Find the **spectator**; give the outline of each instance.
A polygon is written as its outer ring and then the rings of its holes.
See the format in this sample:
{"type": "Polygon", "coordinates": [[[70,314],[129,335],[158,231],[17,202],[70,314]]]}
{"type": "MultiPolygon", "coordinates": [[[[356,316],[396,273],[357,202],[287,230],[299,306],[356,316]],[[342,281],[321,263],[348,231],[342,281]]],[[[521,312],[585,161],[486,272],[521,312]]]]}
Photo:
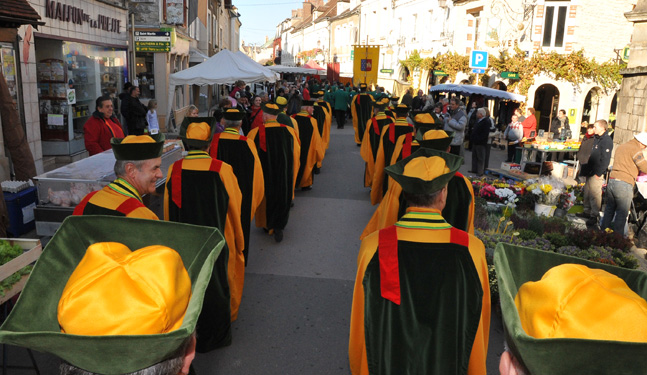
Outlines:
{"type": "Polygon", "coordinates": [[[513,162],[514,160],[516,148],[520,142],[523,136],[523,128],[522,124],[518,120],[518,116],[513,113],[511,122],[505,130],[504,135],[504,139],[506,139],[508,143],[507,148],[507,158],[506,162],[513,162]]]}
{"type": "Polygon", "coordinates": [[[488,108],[484,107],[486,113],[486,117],[489,122],[489,131],[486,149],[485,162],[484,169],[489,169],[489,163],[490,153],[492,146],[497,130],[495,123],[491,116],[491,114],[488,108]]]}
{"type": "Polygon", "coordinates": [[[609,180],[606,191],[606,205],[601,225],[601,229],[611,228],[615,232],[624,234],[627,217],[633,197],[634,188],[637,176],[640,172],[647,173],[647,162],[645,158],[644,152],[647,145],[647,133],[643,132],[635,135],[633,139],[619,146],[614,157],[614,163],[609,176],[609,180]]]}
{"type": "Polygon", "coordinates": [[[479,176],[484,175],[486,151],[488,139],[491,123],[487,117],[485,108],[479,108],[477,111],[477,118],[478,120],[474,128],[470,137],[470,141],[472,145],[472,168],[469,172],[479,176]]]}
{"type": "Polygon", "coordinates": [[[550,132],[553,132],[553,139],[562,139],[562,136],[565,136],[570,133],[569,120],[567,116],[565,110],[562,109],[558,111],[558,115],[552,119],[550,127],[550,132]]]}
{"type": "Polygon", "coordinates": [[[127,135],[127,126],[125,116],[126,111],[127,113],[127,104],[129,95],[129,90],[132,85],[130,82],[126,82],[123,87],[123,91],[118,96],[120,100],[119,113],[121,115],[122,123],[122,130],[125,135],[127,135]]]}
{"type": "Polygon", "coordinates": [[[587,225],[595,225],[599,219],[599,213],[602,202],[602,186],[605,180],[604,176],[609,165],[613,146],[613,142],[606,132],[607,124],[606,120],[597,120],[594,125],[595,140],[594,140],[588,162],[582,166],[581,175],[587,178],[584,188],[584,212],[576,215],[589,220],[587,220],[587,225]]]}
{"type": "Polygon", "coordinates": [[[140,91],[139,87],[133,85],[129,90],[129,95],[126,99],[126,105],[127,111],[125,114],[129,135],[143,135],[146,127],[146,115],[148,111],[147,107],[143,105],[139,99],[140,91]]]}
{"type": "Polygon", "coordinates": [[[418,90],[417,95],[417,96],[412,99],[411,110],[414,111],[421,111],[425,103],[423,97],[423,90],[418,90]]]}
{"type": "Polygon", "coordinates": [[[190,105],[187,111],[187,117],[199,117],[199,111],[198,107],[194,105],[190,105]]]}
{"type": "Polygon", "coordinates": [[[444,117],[444,130],[453,132],[454,134],[451,143],[450,153],[461,157],[463,153],[463,144],[465,129],[467,122],[467,116],[461,106],[461,102],[458,98],[454,97],[450,101],[450,109],[448,115],[444,117]]]}
{"type": "Polygon", "coordinates": [[[256,96],[253,101],[253,102],[249,116],[250,130],[252,130],[263,124],[263,113],[261,108],[262,100],[260,96],[256,96]]]}
{"type": "Polygon", "coordinates": [[[148,101],[148,110],[146,119],[148,124],[148,133],[153,135],[159,133],[159,124],[157,115],[156,111],[157,107],[157,102],[154,98],[148,101]]]}
{"type": "Polygon", "coordinates": [[[515,113],[518,117],[518,121],[521,123],[523,123],[523,120],[524,122],[526,118],[525,115],[524,117],[520,108],[516,108],[514,111],[514,115],[515,113]]]}
{"type": "Polygon", "coordinates": [[[408,106],[412,109],[413,95],[413,88],[409,87],[411,88],[408,88],[406,93],[404,94],[400,103],[408,106]]]}
{"type": "Polygon", "coordinates": [[[535,116],[535,108],[528,108],[527,113],[528,117],[522,122],[524,133],[524,138],[532,138],[536,136],[536,132],[537,122],[535,116]]]}
{"type": "Polygon", "coordinates": [[[114,108],[112,100],[109,96],[102,96],[96,99],[96,110],[84,125],[84,138],[85,146],[88,151],[89,155],[94,155],[109,149],[111,149],[110,139],[114,137],[117,138],[124,138],[122,127],[118,119],[114,114],[114,108]]]}

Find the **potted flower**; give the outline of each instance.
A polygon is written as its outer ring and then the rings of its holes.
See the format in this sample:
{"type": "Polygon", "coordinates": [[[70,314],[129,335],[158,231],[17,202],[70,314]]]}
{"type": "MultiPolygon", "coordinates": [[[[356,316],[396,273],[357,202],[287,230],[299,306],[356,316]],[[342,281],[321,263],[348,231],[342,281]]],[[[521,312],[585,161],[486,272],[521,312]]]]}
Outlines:
{"type": "Polygon", "coordinates": [[[556,208],[553,216],[564,217],[568,211],[574,204],[576,198],[574,192],[564,192],[559,195],[557,204],[557,208],[556,208]]]}
{"type": "Polygon", "coordinates": [[[558,201],[561,191],[558,189],[553,189],[553,186],[548,184],[542,183],[538,183],[530,186],[528,188],[535,198],[536,199],[535,210],[536,215],[552,216],[556,205],[558,201]]]}

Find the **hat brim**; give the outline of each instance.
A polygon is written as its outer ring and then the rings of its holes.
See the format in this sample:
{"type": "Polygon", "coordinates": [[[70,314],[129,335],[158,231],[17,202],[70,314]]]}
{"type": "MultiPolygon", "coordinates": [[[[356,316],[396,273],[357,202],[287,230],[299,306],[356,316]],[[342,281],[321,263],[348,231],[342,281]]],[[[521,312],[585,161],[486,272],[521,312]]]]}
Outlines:
{"type": "Polygon", "coordinates": [[[186,147],[200,148],[204,148],[210,144],[216,129],[216,125],[217,121],[215,117],[185,117],[180,127],[179,135],[186,147]],[[209,138],[205,140],[190,139],[186,138],[186,132],[190,124],[195,123],[199,123],[204,122],[208,124],[211,128],[211,132],[209,138]]]}
{"type": "Polygon", "coordinates": [[[162,221],[106,216],[69,216],[45,248],[14,308],[0,328],[0,342],[51,353],[78,367],[91,372],[105,374],[118,374],[134,372],[164,360],[174,353],[187,338],[194,332],[203,303],[205,291],[212,276],[215,261],[225,243],[222,234],[214,228],[162,221]],[[58,303],[69,277],[83,257],[88,247],[96,242],[119,242],[134,250],[151,245],[164,245],[176,250],[181,257],[191,280],[192,294],[181,328],[169,333],[154,335],[94,336],[69,335],[61,332],[57,316],[58,303]],[[123,233],[134,233],[128,236],[123,233]]]}
{"type": "Polygon", "coordinates": [[[133,160],[131,161],[146,160],[161,157],[163,150],[165,141],[165,137],[163,133],[159,133],[154,135],[149,135],[156,143],[130,143],[122,144],[123,138],[112,138],[111,141],[112,150],[116,160],[133,160]]]}
{"type": "Polygon", "coordinates": [[[603,264],[547,251],[536,250],[530,248],[500,243],[496,247],[494,258],[507,343],[519,361],[533,374],[569,375],[574,374],[634,374],[643,373],[647,367],[647,343],[635,343],[616,341],[559,338],[555,339],[536,339],[526,334],[522,327],[519,315],[514,300],[521,285],[529,281],[538,281],[550,269],[558,265],[566,263],[581,264],[591,268],[602,269],[623,279],[631,289],[643,298],[647,299],[647,273],[603,264]]]}
{"type": "Polygon", "coordinates": [[[385,172],[399,184],[405,192],[412,194],[432,194],[442,189],[451,180],[462,164],[463,158],[452,154],[428,148],[421,147],[409,156],[392,165],[385,168],[385,172]],[[406,176],[403,174],[406,164],[413,159],[420,157],[430,157],[435,156],[442,157],[450,171],[448,173],[441,175],[430,181],[428,181],[415,177],[406,176]]]}
{"type": "Polygon", "coordinates": [[[263,113],[266,113],[270,115],[276,116],[281,113],[284,107],[274,103],[266,103],[261,106],[261,111],[262,109],[263,113]],[[277,109],[271,108],[266,106],[268,105],[265,104],[275,104],[277,107],[277,109]]]}

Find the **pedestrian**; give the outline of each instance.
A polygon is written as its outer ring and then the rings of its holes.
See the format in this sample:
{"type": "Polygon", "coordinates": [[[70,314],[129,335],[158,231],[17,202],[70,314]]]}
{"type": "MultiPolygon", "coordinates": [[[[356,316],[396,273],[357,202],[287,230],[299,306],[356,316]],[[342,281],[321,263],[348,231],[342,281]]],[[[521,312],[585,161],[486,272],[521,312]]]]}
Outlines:
{"type": "Polygon", "coordinates": [[[467,116],[461,106],[461,101],[456,97],[452,97],[450,100],[448,115],[444,117],[444,130],[447,131],[453,132],[453,137],[451,145],[450,153],[461,157],[463,153],[463,143],[466,125],[468,120],[467,116]]]}
{"type": "Polygon", "coordinates": [[[350,370],[353,375],[365,375],[370,373],[411,374],[486,374],[486,359],[490,322],[490,295],[488,270],[483,243],[477,237],[450,226],[441,214],[447,202],[448,184],[462,164],[462,157],[427,149],[419,150],[385,170],[402,188],[409,208],[399,221],[364,238],[360,247],[351,313],[349,347],[350,370]]]}
{"type": "Polygon", "coordinates": [[[343,129],[346,121],[347,112],[350,101],[350,96],[348,92],[342,89],[338,89],[333,93],[334,111],[338,129],[343,129]]]}
{"type": "MultiPolygon", "coordinates": [[[[180,131],[180,136],[188,152],[186,156],[172,164],[168,170],[164,193],[164,220],[218,228],[224,235],[229,252],[216,262],[227,266],[227,274],[230,291],[230,316],[231,322],[236,320],[242,296],[244,281],[244,236],[241,223],[241,203],[242,197],[232,166],[209,156],[208,150],[215,130],[207,122],[183,122],[180,131]]],[[[215,345],[205,345],[205,351],[215,349],[215,345]]]]}
{"type": "Polygon", "coordinates": [[[527,117],[522,121],[523,131],[523,137],[527,139],[530,138],[535,138],[536,134],[537,123],[535,115],[535,109],[531,107],[527,109],[527,117]]]}
{"type": "Polygon", "coordinates": [[[589,158],[586,164],[582,165],[580,175],[587,178],[584,188],[584,199],[583,203],[584,209],[583,213],[578,213],[577,216],[587,219],[587,225],[595,225],[599,220],[599,215],[602,202],[602,187],[605,181],[605,174],[609,165],[613,148],[613,142],[606,132],[607,124],[606,120],[599,120],[594,123],[594,140],[589,158]]]}
{"type": "Polygon", "coordinates": [[[484,107],[486,114],[486,118],[489,122],[489,130],[487,144],[485,151],[486,151],[484,169],[489,169],[489,164],[490,154],[494,140],[497,134],[497,129],[494,120],[491,116],[491,114],[488,108],[484,107]]]}
{"type": "Polygon", "coordinates": [[[255,144],[263,169],[265,188],[265,197],[256,213],[256,227],[262,227],[268,233],[274,236],[276,242],[281,242],[283,238],[283,231],[288,223],[290,207],[294,194],[294,188],[297,182],[296,177],[299,169],[301,148],[299,139],[291,127],[279,124],[276,120],[277,115],[281,112],[277,104],[265,104],[263,112],[263,124],[257,128],[251,130],[248,136],[255,144]]]}
{"type": "Polygon", "coordinates": [[[160,133],[152,136],[146,135],[137,136],[131,135],[124,138],[112,138],[111,143],[114,155],[116,159],[114,169],[117,178],[102,189],[87,194],[75,208],[73,215],[103,215],[122,216],[158,220],[158,216],[143,204],[142,195],[155,193],[157,181],[163,177],[160,167],[165,139],[164,134],[160,133]]]}
{"type": "Polygon", "coordinates": [[[520,142],[523,136],[523,128],[522,124],[518,120],[518,116],[513,113],[510,124],[506,128],[504,133],[504,137],[507,141],[507,157],[506,162],[513,162],[515,158],[516,147],[520,142]]]}
{"type": "Polygon", "coordinates": [[[478,105],[476,101],[474,101],[476,100],[472,101],[470,106],[471,106],[469,113],[467,114],[468,118],[468,123],[466,129],[466,145],[465,149],[469,150],[473,149],[471,147],[471,143],[469,140],[471,134],[474,126],[478,120],[476,114],[478,107],[478,105]]]}
{"type": "Polygon", "coordinates": [[[300,187],[303,192],[311,189],[313,184],[313,175],[314,169],[317,163],[323,160],[324,152],[324,146],[318,129],[319,125],[313,116],[314,108],[314,102],[311,100],[303,100],[300,112],[291,117],[296,120],[299,130],[299,139],[301,143],[300,166],[298,170],[296,181],[296,187],[300,187]]]}
{"type": "Polygon", "coordinates": [[[423,98],[423,90],[418,90],[417,95],[412,99],[411,110],[414,111],[421,111],[423,107],[425,104],[425,102],[423,98]]]}
{"type": "Polygon", "coordinates": [[[251,221],[263,199],[264,193],[264,182],[262,166],[254,143],[250,138],[240,136],[240,130],[245,113],[237,109],[230,109],[224,112],[222,122],[225,129],[222,133],[216,133],[211,143],[209,152],[211,157],[223,161],[231,166],[235,175],[242,195],[240,220],[243,230],[245,245],[243,251],[246,266],[249,258],[249,238],[251,221]]]}
{"type": "Polygon", "coordinates": [[[477,111],[477,122],[470,137],[470,142],[472,145],[472,169],[468,172],[481,176],[484,174],[485,166],[486,151],[491,123],[487,117],[485,108],[479,108],[477,111]]]}
{"type": "Polygon", "coordinates": [[[250,130],[255,129],[263,123],[262,108],[261,109],[262,101],[261,96],[256,96],[253,100],[252,105],[250,109],[249,117],[248,121],[250,125],[250,130]]]}
{"type": "Polygon", "coordinates": [[[146,115],[148,111],[147,107],[143,105],[139,99],[140,91],[139,87],[133,85],[129,90],[129,95],[126,99],[126,103],[127,112],[125,112],[126,121],[128,128],[128,135],[143,135],[146,127],[146,115]]]}
{"type": "Polygon", "coordinates": [[[148,110],[146,118],[148,125],[148,133],[152,135],[159,133],[159,124],[156,109],[157,111],[157,102],[154,98],[148,101],[148,110]]]}
{"type": "Polygon", "coordinates": [[[372,116],[372,103],[375,102],[374,98],[367,91],[368,86],[364,83],[360,83],[359,90],[360,88],[360,93],[353,97],[351,104],[351,109],[353,125],[355,132],[355,141],[358,146],[361,146],[367,123],[372,116]]]}
{"type": "Polygon", "coordinates": [[[618,233],[625,234],[625,226],[628,214],[634,194],[634,189],[637,177],[640,172],[647,173],[647,163],[644,152],[647,145],[647,132],[642,132],[635,135],[632,139],[618,147],[615,153],[613,166],[609,175],[609,180],[606,191],[606,204],[601,225],[601,229],[611,228],[614,232],[618,233]]]}
{"type": "MultiPolygon", "coordinates": [[[[474,233],[474,194],[471,181],[458,172],[457,172],[448,184],[448,196],[446,205],[442,212],[443,218],[454,227],[472,234],[474,233]]],[[[402,187],[392,179],[389,179],[388,188],[378,207],[369,221],[360,237],[360,240],[376,231],[392,225],[404,215],[408,206],[402,196],[402,187]]],[[[404,135],[399,138],[389,166],[407,157],[421,148],[425,148],[448,153],[452,137],[443,130],[430,130],[425,132],[417,132],[414,142],[408,144],[409,150],[405,148],[407,143],[406,139],[410,134],[404,135]]]]}
{"type": "Polygon", "coordinates": [[[557,115],[551,121],[550,130],[553,134],[553,138],[557,139],[561,139],[562,132],[566,130],[570,133],[569,120],[564,109],[560,109],[557,115]]]}
{"type": "Polygon", "coordinates": [[[412,107],[413,95],[413,88],[409,87],[404,95],[403,95],[401,103],[402,104],[409,106],[410,108],[412,107]]]}
{"type": "Polygon", "coordinates": [[[121,118],[122,130],[124,135],[128,135],[127,132],[128,130],[126,122],[126,118],[128,99],[130,95],[129,91],[132,86],[131,82],[126,82],[123,86],[123,90],[118,96],[120,101],[119,106],[119,113],[121,118]]]}
{"type": "Polygon", "coordinates": [[[96,99],[96,110],[83,126],[85,147],[89,154],[91,156],[112,148],[110,141],[113,138],[124,138],[122,127],[118,119],[114,114],[114,108],[112,99],[108,96],[102,96],[96,99]]]}
{"type": "Polygon", "coordinates": [[[187,111],[187,117],[199,117],[199,111],[198,107],[194,105],[190,105],[187,111]]]}
{"type": "Polygon", "coordinates": [[[210,297],[207,288],[227,288],[210,277],[217,272],[212,261],[222,245],[212,239],[220,236],[216,229],[189,227],[171,223],[108,217],[68,218],[57,231],[38,261],[43,266],[34,268],[20,300],[13,308],[23,312],[5,320],[16,322],[18,330],[5,325],[0,333],[0,342],[19,346],[53,354],[62,360],[57,371],[49,371],[65,375],[80,374],[148,374],[171,375],[191,372],[191,364],[196,352],[196,330],[201,311],[210,297]],[[170,238],[165,232],[173,234],[177,239],[170,238]]]}
{"type": "Polygon", "coordinates": [[[627,270],[552,252],[499,243],[494,255],[494,264],[498,278],[504,330],[506,334],[506,350],[501,356],[499,369],[501,375],[550,374],[558,375],[581,374],[643,374],[647,361],[643,356],[646,346],[645,333],[647,329],[647,305],[644,285],[647,281],[644,272],[637,270],[627,270]]]}
{"type": "Polygon", "coordinates": [[[522,122],[525,121],[526,117],[523,115],[522,111],[518,106],[516,109],[515,107],[514,114],[515,114],[518,116],[518,120],[520,123],[524,123],[522,122]]]}

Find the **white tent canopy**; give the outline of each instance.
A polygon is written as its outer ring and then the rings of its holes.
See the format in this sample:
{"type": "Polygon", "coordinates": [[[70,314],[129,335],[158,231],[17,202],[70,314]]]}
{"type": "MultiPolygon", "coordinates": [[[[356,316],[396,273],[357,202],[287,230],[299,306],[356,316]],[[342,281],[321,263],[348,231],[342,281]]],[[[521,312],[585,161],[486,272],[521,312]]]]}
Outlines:
{"type": "Polygon", "coordinates": [[[169,76],[168,104],[167,119],[170,119],[170,114],[174,106],[173,102],[176,86],[181,85],[196,85],[201,86],[219,84],[232,84],[241,79],[247,83],[263,82],[267,81],[272,82],[276,81],[278,74],[266,68],[239,51],[235,53],[228,50],[221,50],[221,51],[199,64],[187,69],[180,71],[169,76]]]}
{"type": "Polygon", "coordinates": [[[472,94],[482,95],[486,98],[490,99],[494,98],[505,99],[520,102],[526,102],[526,96],[516,94],[509,92],[476,85],[458,84],[440,84],[430,88],[430,92],[452,92],[467,96],[474,95],[472,94]]]}
{"type": "Polygon", "coordinates": [[[293,66],[275,65],[271,66],[268,66],[268,69],[280,73],[285,73],[306,74],[318,74],[318,71],[315,69],[306,68],[293,66]]]}

